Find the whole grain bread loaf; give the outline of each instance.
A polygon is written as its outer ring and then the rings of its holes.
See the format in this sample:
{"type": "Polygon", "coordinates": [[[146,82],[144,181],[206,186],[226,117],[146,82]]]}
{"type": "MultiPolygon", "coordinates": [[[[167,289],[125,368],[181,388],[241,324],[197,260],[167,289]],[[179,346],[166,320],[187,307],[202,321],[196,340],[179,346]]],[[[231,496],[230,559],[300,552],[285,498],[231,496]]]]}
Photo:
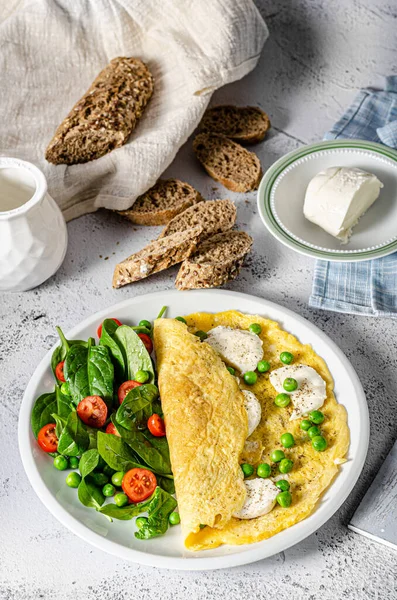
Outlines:
{"type": "Polygon", "coordinates": [[[140,60],[136,58],[119,57],[114,59],[101,71],[88,90],[74,106],[68,115],[58,127],[53,138],[47,148],[45,156],[48,161],[55,164],[65,164],[70,165],[94,160],[119,147],[126,143],[130,135],[136,126],[153,92],[153,78],[147,66],[140,60]]]}
{"type": "Polygon", "coordinates": [[[156,240],[138,252],[130,256],[120,263],[116,265],[113,277],[113,287],[118,288],[147,277],[152,274],[163,270],[186,259],[196,248],[200,240],[200,235],[202,232],[202,228],[198,226],[184,231],[176,233],[160,240],[156,240]]]}
{"type": "Polygon", "coordinates": [[[235,278],[238,274],[245,258],[251,248],[253,241],[249,235],[241,231],[228,231],[216,235],[201,243],[193,254],[182,263],[175,282],[176,287],[181,290],[218,287],[235,278]]]}
{"type": "Polygon", "coordinates": [[[216,200],[200,202],[192,206],[172,219],[161,233],[159,239],[177,232],[185,231],[188,227],[193,227],[198,225],[202,227],[203,231],[201,238],[203,240],[215,234],[226,231],[232,228],[236,219],[236,208],[233,202],[227,199],[223,200],[216,200]]]}
{"type": "Polygon", "coordinates": [[[258,186],[262,175],[260,162],[258,157],[252,152],[250,152],[237,143],[222,135],[211,133],[202,133],[197,135],[193,143],[193,147],[197,157],[209,175],[214,179],[221,182],[227,189],[237,192],[245,192],[256,189],[258,186]]]}
{"type": "Polygon", "coordinates": [[[270,127],[270,121],[268,115],[260,109],[256,107],[242,107],[227,105],[221,105],[208,109],[205,113],[200,125],[200,130],[204,132],[210,132],[224,135],[238,142],[247,143],[256,143],[262,141],[270,127]]]}
{"type": "Polygon", "coordinates": [[[177,215],[199,202],[203,200],[199,192],[190,185],[177,179],[168,179],[166,180],[160,180],[144,194],[137,198],[134,204],[130,209],[123,211],[118,211],[120,215],[124,216],[135,224],[151,226],[166,224],[177,215]]]}

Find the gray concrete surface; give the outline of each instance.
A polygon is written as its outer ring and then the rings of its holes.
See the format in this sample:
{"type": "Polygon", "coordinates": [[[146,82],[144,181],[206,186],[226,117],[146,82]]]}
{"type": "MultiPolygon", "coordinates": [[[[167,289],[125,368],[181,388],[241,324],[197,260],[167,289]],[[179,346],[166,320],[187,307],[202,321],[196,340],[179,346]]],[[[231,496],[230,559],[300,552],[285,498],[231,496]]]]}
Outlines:
{"type": "MultiPolygon", "coordinates": [[[[372,599],[387,600],[397,598],[397,553],[348,531],[346,524],[397,436],[397,381],[396,322],[316,311],[307,308],[314,262],[283,247],[266,233],[257,215],[255,194],[230,196],[238,203],[238,224],[252,234],[255,240],[252,254],[240,277],[227,287],[261,296],[291,308],[320,327],[341,347],[357,370],[366,391],[371,420],[371,436],[369,452],[364,471],[348,500],[333,518],[315,534],[288,551],[252,565],[228,570],[200,573],[163,571],[127,563],[94,549],[69,532],[53,518],[33,492],[21,466],[16,439],[18,412],[23,391],[39,360],[55,340],[54,325],[60,323],[65,331],[92,313],[132,296],[172,288],[176,271],[163,273],[119,291],[110,288],[113,265],[154,237],[153,230],[133,228],[114,215],[102,211],[68,224],[70,239],[66,260],[56,276],[34,291],[1,296],[0,349],[0,598],[10,600],[46,599],[121,600],[129,598],[173,600],[237,599],[372,599]]],[[[257,148],[265,170],[281,155],[303,144],[318,140],[352,99],[358,87],[380,84],[382,75],[397,74],[397,3],[384,0],[258,0],[258,4],[271,33],[258,68],[246,78],[217,92],[213,101],[260,105],[269,113],[274,128],[266,142],[257,148]]],[[[192,156],[191,143],[185,144],[167,173],[192,182],[207,198],[224,197],[231,195],[202,172],[192,156]]]]}

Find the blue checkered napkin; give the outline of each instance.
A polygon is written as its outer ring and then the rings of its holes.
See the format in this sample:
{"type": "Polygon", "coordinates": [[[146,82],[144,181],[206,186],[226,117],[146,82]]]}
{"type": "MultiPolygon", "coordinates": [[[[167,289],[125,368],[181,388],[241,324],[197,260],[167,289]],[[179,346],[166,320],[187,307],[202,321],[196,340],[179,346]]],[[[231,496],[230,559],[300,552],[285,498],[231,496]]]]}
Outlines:
{"type": "MultiPolygon", "coordinates": [[[[317,260],[315,266],[312,294],[309,300],[310,306],[327,310],[373,316],[397,317],[397,252],[385,257],[359,263],[340,263],[317,260]]],[[[363,139],[384,144],[397,149],[397,76],[386,77],[385,91],[361,90],[350,107],[342,117],[326,135],[324,139],[363,139]]]]}

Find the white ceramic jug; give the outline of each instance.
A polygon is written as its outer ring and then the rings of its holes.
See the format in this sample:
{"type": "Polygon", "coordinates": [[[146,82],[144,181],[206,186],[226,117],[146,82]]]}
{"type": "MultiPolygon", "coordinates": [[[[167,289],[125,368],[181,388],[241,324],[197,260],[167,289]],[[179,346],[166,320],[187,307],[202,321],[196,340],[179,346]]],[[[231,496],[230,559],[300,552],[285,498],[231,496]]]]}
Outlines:
{"type": "Polygon", "coordinates": [[[67,230],[65,221],[59,207],[47,192],[47,184],[44,174],[32,164],[15,158],[0,157],[0,291],[24,291],[36,287],[56,272],[65,257],[67,245],[67,230]]]}

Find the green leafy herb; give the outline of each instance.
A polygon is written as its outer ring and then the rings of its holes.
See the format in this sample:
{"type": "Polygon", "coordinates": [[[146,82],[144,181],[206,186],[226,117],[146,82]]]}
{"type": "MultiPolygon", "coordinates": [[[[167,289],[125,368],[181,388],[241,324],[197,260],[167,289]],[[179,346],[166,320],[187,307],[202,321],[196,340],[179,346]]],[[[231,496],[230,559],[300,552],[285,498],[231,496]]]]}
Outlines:
{"type": "Polygon", "coordinates": [[[139,516],[142,512],[146,512],[153,496],[144,502],[136,504],[130,504],[124,507],[119,507],[113,503],[108,504],[99,509],[100,513],[105,515],[108,517],[120,520],[130,520],[135,517],[139,516]]]}
{"type": "Polygon", "coordinates": [[[82,455],[80,459],[79,466],[80,473],[83,479],[84,478],[91,474],[98,466],[100,459],[99,453],[98,453],[97,449],[91,449],[86,451],[82,455]]]}
{"type": "Polygon", "coordinates": [[[111,434],[107,434],[100,431],[99,430],[97,439],[98,451],[100,455],[110,467],[116,471],[121,471],[125,472],[135,467],[142,468],[147,468],[146,465],[140,464],[136,456],[128,445],[118,436],[111,434]]]}
{"type": "Polygon", "coordinates": [[[50,393],[42,394],[35,402],[31,415],[31,425],[34,436],[37,438],[40,429],[46,424],[54,422],[52,414],[57,412],[57,401],[55,391],[50,393]]]}
{"type": "Polygon", "coordinates": [[[114,337],[114,334],[118,327],[117,323],[112,319],[105,319],[102,324],[102,332],[99,344],[108,348],[113,364],[117,381],[122,382],[126,380],[126,367],[123,352],[118,342],[114,337]]]}
{"type": "Polygon", "coordinates": [[[58,452],[66,456],[79,456],[89,447],[89,436],[84,425],[77,415],[76,411],[72,411],[69,415],[58,442],[58,452]]]}
{"type": "Polygon", "coordinates": [[[110,406],[113,401],[113,391],[114,369],[112,362],[110,358],[108,348],[104,346],[92,346],[90,343],[87,347],[75,345],[70,348],[65,361],[64,372],[66,380],[67,380],[73,401],[76,405],[84,398],[91,395],[98,395],[110,406]]]}
{"type": "Polygon", "coordinates": [[[168,493],[159,487],[157,487],[153,495],[147,508],[148,518],[147,522],[142,527],[139,531],[135,532],[135,537],[138,539],[149,539],[164,534],[167,530],[169,526],[169,515],[175,510],[177,503],[175,499],[168,493]]]}
{"type": "Polygon", "coordinates": [[[169,458],[168,447],[166,452],[164,452],[164,447],[161,451],[152,444],[150,437],[137,429],[127,430],[116,422],[116,426],[122,440],[127,443],[140,460],[147,464],[156,474],[172,476],[171,466],[169,458]]]}
{"type": "Polygon", "coordinates": [[[152,403],[158,398],[159,392],[157,387],[152,384],[146,384],[134,388],[129,391],[121,405],[119,407],[116,414],[116,421],[121,425],[127,429],[135,429],[135,421],[143,421],[146,416],[146,420],[152,413],[152,403]]]}
{"type": "Polygon", "coordinates": [[[72,345],[78,345],[87,346],[87,342],[80,340],[67,340],[64,335],[60,327],[56,327],[56,329],[60,339],[60,344],[54,351],[51,360],[51,366],[55,377],[55,369],[58,363],[64,361],[69,350],[72,345]]]}
{"type": "Polygon", "coordinates": [[[133,380],[136,372],[140,370],[147,371],[150,375],[149,383],[154,382],[154,377],[153,364],[144,344],[135,331],[130,326],[123,325],[118,327],[113,336],[122,350],[126,367],[126,375],[129,380],[133,380]]]}

